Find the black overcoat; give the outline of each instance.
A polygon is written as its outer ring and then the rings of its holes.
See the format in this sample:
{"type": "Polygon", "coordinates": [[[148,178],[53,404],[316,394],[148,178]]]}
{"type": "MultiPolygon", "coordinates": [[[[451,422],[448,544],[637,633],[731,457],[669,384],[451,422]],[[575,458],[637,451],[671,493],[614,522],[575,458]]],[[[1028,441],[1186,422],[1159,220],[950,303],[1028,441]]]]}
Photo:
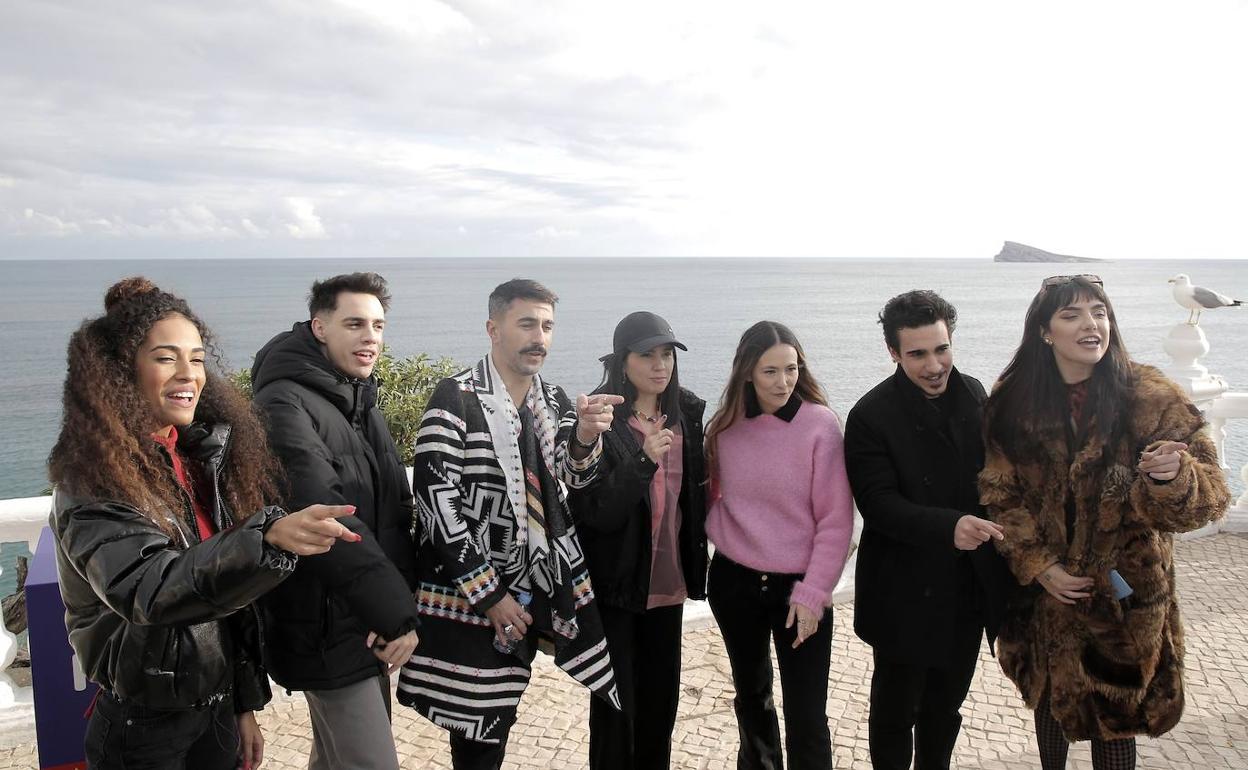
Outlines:
{"type": "Polygon", "coordinates": [[[963,514],[985,515],[978,502],[977,475],[983,466],[982,407],[986,394],[979,380],[952,370],[947,393],[952,400],[947,428],[942,430],[940,414],[898,366],[896,372],[862,397],[848,414],[845,439],[846,466],[855,501],[863,519],[855,579],[855,633],[888,660],[919,665],[941,665],[950,660],[959,602],[974,602],[985,623],[990,643],[995,639],[1007,594],[1013,582],[1002,559],[989,544],[967,553],[954,547],[954,528],[963,514]],[[971,560],[974,592],[958,580],[960,559],[971,560]]]}

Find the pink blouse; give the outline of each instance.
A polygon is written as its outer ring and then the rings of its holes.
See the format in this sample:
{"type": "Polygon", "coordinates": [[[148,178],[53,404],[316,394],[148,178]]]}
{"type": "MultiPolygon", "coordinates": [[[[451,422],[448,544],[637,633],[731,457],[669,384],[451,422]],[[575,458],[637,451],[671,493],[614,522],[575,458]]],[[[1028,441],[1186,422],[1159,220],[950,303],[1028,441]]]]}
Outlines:
{"type": "MultiPolygon", "coordinates": [[[[666,455],[659,464],[650,484],[651,537],[652,551],[650,586],[646,609],[678,605],[683,603],[687,597],[687,589],[684,579],[680,557],[679,534],[682,513],[679,507],[680,492],[683,478],[683,437],[675,427],[673,440],[666,455]]],[[[639,445],[644,445],[646,437],[638,417],[634,416],[629,418],[629,424],[639,445]]]]}

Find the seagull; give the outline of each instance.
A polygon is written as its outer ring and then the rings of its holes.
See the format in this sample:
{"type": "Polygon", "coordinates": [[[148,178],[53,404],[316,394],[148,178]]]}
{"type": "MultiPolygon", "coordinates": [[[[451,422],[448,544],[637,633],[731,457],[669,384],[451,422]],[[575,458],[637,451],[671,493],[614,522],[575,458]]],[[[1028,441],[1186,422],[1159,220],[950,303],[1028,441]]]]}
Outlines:
{"type": "Polygon", "coordinates": [[[1222,294],[1204,287],[1193,285],[1187,274],[1179,274],[1167,280],[1174,285],[1172,292],[1173,297],[1178,304],[1190,310],[1188,324],[1193,325],[1198,325],[1200,315],[1203,310],[1216,308],[1243,305],[1242,301],[1233,299],[1222,294]]]}

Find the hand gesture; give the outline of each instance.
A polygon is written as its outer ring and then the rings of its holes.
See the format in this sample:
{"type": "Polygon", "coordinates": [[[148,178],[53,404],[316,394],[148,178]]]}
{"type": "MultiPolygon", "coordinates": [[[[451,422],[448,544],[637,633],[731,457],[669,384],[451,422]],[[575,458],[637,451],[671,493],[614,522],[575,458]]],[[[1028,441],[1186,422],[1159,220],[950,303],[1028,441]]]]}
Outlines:
{"type": "Polygon", "coordinates": [[[484,612],[494,627],[498,640],[504,647],[508,647],[515,640],[522,639],[527,632],[528,627],[533,621],[532,616],[513,597],[510,593],[506,593],[500,601],[484,612]]]}
{"type": "Polygon", "coordinates": [[[1004,540],[1004,531],[1001,526],[991,521],[968,514],[961,517],[956,524],[954,534],[954,544],[957,549],[964,550],[974,550],[991,539],[1004,540]]]}
{"type": "Polygon", "coordinates": [[[1162,443],[1151,451],[1146,451],[1141,454],[1141,459],[1137,467],[1140,472],[1148,474],[1152,479],[1159,481],[1168,481],[1177,477],[1181,463],[1181,459],[1188,445],[1181,442],[1167,441],[1162,443]]]}
{"type": "Polygon", "coordinates": [[[394,674],[411,656],[420,641],[415,631],[410,631],[392,641],[387,641],[375,632],[370,632],[366,639],[366,644],[377,658],[387,665],[387,675],[394,674]]]}
{"type": "Polygon", "coordinates": [[[271,524],[264,537],[265,541],[278,548],[303,557],[327,552],[337,539],[341,539],[347,542],[359,542],[362,538],[337,521],[335,518],[354,514],[355,506],[333,506],[316,504],[286,516],[271,524]]]}
{"type": "Polygon", "coordinates": [[[807,639],[817,632],[821,618],[804,605],[797,603],[790,603],[785,628],[793,628],[795,621],[797,626],[796,637],[792,645],[794,650],[807,639]]]}
{"type": "Polygon", "coordinates": [[[673,431],[665,427],[667,418],[664,414],[657,422],[651,423],[647,421],[641,421],[642,430],[646,437],[642,446],[643,451],[656,465],[660,464],[670,449],[672,444],[674,435],[673,431]]]}
{"type": "Polygon", "coordinates": [[[1061,603],[1069,605],[1075,604],[1076,600],[1090,597],[1089,589],[1093,586],[1094,580],[1089,577],[1077,577],[1070,575],[1060,564],[1054,564],[1045,570],[1037,579],[1045,590],[1061,603]]]}
{"type": "Polygon", "coordinates": [[[611,428],[614,406],[624,403],[624,397],[611,394],[598,394],[587,396],[582,394],[577,396],[576,409],[577,420],[576,437],[582,445],[590,445],[597,441],[601,434],[611,428]]]}

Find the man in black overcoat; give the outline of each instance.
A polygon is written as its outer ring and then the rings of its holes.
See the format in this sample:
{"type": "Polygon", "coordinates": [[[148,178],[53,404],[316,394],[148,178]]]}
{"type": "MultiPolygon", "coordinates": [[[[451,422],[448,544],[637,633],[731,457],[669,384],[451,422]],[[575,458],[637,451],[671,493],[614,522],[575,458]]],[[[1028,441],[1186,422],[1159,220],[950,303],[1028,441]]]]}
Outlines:
{"type": "Polygon", "coordinates": [[[984,459],[980,420],[986,392],[980,382],[953,367],[952,335],[956,322],[956,309],[932,291],[911,291],[891,299],[880,314],[887,348],[897,365],[895,373],[863,396],[849,413],[845,439],[846,465],[855,500],[864,521],[856,567],[855,633],[873,648],[874,666],[870,703],[869,742],[873,767],[906,770],[913,757],[915,770],[947,769],[962,721],[959,711],[969,689],[985,630],[992,645],[1010,577],[990,540],[1002,538],[1001,528],[984,517],[977,496],[977,476],[984,459]]]}

